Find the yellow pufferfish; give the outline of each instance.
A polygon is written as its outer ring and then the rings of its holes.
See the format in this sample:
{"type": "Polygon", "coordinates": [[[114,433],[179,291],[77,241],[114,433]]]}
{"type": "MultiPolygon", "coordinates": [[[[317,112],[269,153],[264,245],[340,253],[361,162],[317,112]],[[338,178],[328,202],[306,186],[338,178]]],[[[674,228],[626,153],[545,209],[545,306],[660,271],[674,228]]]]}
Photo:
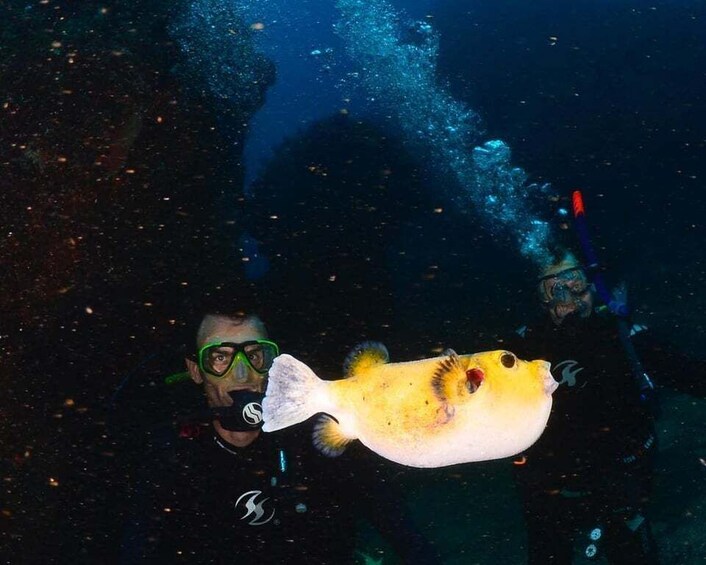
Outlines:
{"type": "Polygon", "coordinates": [[[509,457],[524,451],[537,440],[545,428],[552,405],[552,394],[558,385],[551,375],[547,361],[522,361],[509,351],[491,351],[461,356],[449,349],[440,357],[390,364],[387,349],[381,343],[367,342],[355,348],[348,356],[344,365],[345,379],[331,381],[322,380],[304,363],[287,354],[277,356],[270,371],[263,407],[264,432],[271,432],[297,424],[318,413],[324,413],[314,427],[314,444],[328,456],[340,455],[350,441],[358,439],[371,450],[388,459],[407,466],[429,468],[509,457]]]}

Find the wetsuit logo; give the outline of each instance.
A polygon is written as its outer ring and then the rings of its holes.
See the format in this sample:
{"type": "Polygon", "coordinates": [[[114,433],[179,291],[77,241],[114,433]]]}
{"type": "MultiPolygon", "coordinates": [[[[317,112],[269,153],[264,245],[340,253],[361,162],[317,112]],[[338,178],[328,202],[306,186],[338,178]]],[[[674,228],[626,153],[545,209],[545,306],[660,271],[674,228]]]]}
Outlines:
{"type": "Polygon", "coordinates": [[[573,360],[566,360],[557,364],[552,370],[553,373],[561,374],[561,380],[557,379],[560,385],[565,384],[570,387],[576,386],[576,375],[584,369],[579,366],[577,361],[573,360]]]}
{"type": "Polygon", "coordinates": [[[269,496],[261,500],[257,500],[263,493],[259,490],[252,490],[244,493],[239,497],[235,504],[236,511],[240,507],[244,507],[245,513],[239,520],[249,520],[247,524],[254,526],[264,525],[270,521],[274,516],[275,512],[274,508],[266,519],[264,516],[268,513],[263,507],[265,503],[269,500],[269,496]]]}
{"type": "Polygon", "coordinates": [[[262,412],[262,408],[260,404],[255,402],[251,402],[246,405],[243,409],[242,414],[244,420],[249,424],[254,426],[258,424],[262,421],[263,417],[262,412]]]}

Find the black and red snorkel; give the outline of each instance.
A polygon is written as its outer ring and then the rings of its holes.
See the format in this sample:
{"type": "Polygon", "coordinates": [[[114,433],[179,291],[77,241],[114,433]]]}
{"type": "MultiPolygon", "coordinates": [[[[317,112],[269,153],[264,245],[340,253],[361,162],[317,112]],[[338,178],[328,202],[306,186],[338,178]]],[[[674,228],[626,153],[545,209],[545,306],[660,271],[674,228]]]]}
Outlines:
{"type": "Polygon", "coordinates": [[[574,190],[572,194],[572,207],[575,227],[584,256],[587,273],[595,286],[597,294],[612,314],[624,319],[629,315],[629,310],[625,301],[615,296],[608,290],[600,270],[600,264],[591,242],[588,229],[583,198],[582,194],[580,190],[574,190]]]}
{"type": "Polygon", "coordinates": [[[633,344],[630,338],[631,327],[628,321],[629,309],[624,297],[617,296],[609,291],[602,276],[598,259],[591,242],[588,229],[583,198],[581,190],[574,190],[572,194],[572,207],[574,219],[574,224],[582,250],[588,275],[596,288],[596,292],[607,308],[615,317],[617,322],[619,338],[626,353],[634,376],[639,387],[641,400],[645,403],[649,404],[655,416],[659,416],[659,406],[657,401],[655,387],[649,376],[645,371],[633,344]]]}

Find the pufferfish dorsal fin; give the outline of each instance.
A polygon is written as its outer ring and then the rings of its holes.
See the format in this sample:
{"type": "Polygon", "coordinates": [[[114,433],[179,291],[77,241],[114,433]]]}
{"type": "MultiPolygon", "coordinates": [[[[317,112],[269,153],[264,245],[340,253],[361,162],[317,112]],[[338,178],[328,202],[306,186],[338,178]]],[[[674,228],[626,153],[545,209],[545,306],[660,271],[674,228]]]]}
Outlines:
{"type": "Polygon", "coordinates": [[[381,342],[367,341],[355,346],[345,359],[343,367],[345,377],[351,376],[379,364],[383,364],[389,362],[389,354],[387,348],[381,342]]]}
{"type": "Polygon", "coordinates": [[[452,350],[446,350],[447,355],[440,360],[432,377],[432,385],[435,395],[440,401],[445,402],[449,401],[451,391],[448,387],[454,383],[458,383],[460,379],[465,379],[465,371],[461,363],[459,356],[452,350]]]}

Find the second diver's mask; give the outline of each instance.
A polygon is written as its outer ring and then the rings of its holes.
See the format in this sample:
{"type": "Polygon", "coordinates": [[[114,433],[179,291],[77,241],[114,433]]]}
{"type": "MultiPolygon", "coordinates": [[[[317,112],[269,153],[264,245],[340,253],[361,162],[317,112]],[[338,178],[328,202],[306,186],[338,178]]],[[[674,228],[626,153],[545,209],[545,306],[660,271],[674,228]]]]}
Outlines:
{"type": "Polygon", "coordinates": [[[569,315],[588,316],[591,303],[585,300],[586,295],[592,290],[592,286],[588,281],[582,267],[576,266],[543,276],[539,279],[541,299],[545,307],[553,311],[559,319],[569,315]],[[560,312],[567,312],[563,315],[559,315],[560,312]]]}

